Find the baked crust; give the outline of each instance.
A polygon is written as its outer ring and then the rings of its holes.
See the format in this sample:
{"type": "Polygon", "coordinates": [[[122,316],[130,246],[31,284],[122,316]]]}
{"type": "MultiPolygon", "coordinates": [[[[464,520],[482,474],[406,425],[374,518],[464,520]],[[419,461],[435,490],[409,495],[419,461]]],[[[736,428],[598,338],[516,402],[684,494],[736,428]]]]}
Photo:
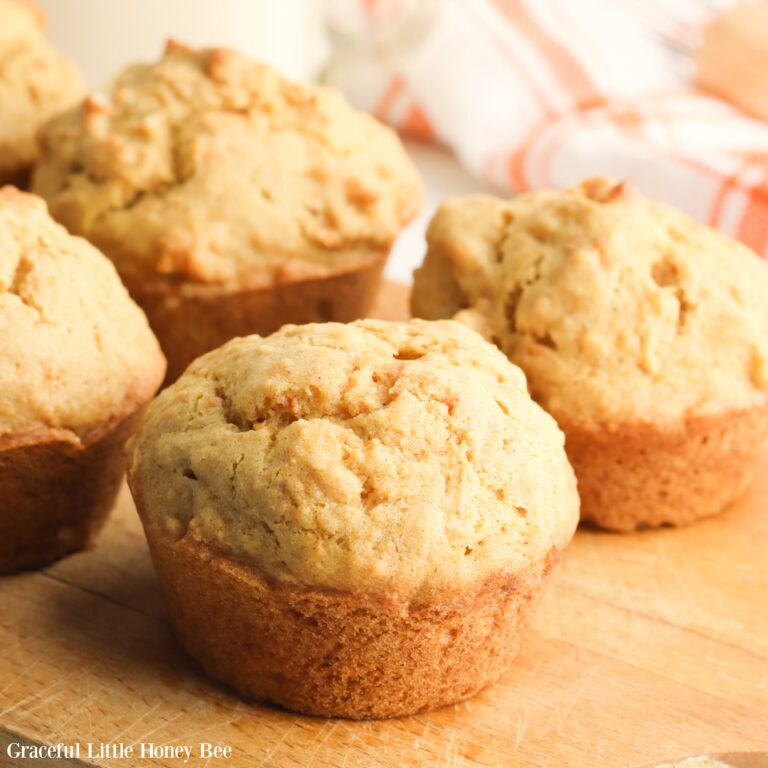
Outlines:
{"type": "Polygon", "coordinates": [[[50,43],[44,35],[45,15],[33,2],[25,0],[0,0],[0,184],[11,184],[26,188],[32,167],[39,154],[36,135],[43,124],[61,111],[69,108],[85,94],[85,85],[74,64],[61,55],[50,43]]]}
{"type": "Polygon", "coordinates": [[[0,188],[0,396],[0,448],[23,435],[35,435],[47,441],[55,428],[80,437],[136,404],[150,400],[165,374],[165,360],[143,312],[130,298],[112,263],[83,239],[72,236],[50,218],[42,199],[8,187],[0,188]]]}
{"type": "Polygon", "coordinates": [[[500,574],[529,572],[553,546],[564,547],[579,522],[576,478],[565,454],[564,437],[552,418],[530,399],[523,375],[496,349],[456,321],[402,323],[365,320],[347,324],[325,323],[285,326],[272,336],[238,338],[197,360],[151,404],[130,449],[129,482],[142,501],[145,515],[177,538],[187,535],[250,565],[266,578],[279,582],[426,602],[475,586],[500,574]]]}
{"type": "Polygon", "coordinates": [[[146,404],[142,403],[103,424],[80,439],[66,430],[52,430],[48,435],[23,439],[4,438],[0,446],[0,497],[4,502],[0,522],[0,574],[42,567],[70,554],[88,547],[104,524],[121,484],[125,462],[123,447],[139,420],[146,404]]]}
{"type": "Polygon", "coordinates": [[[690,419],[674,429],[647,425],[620,426],[611,428],[570,424],[562,419],[558,421],[566,436],[566,450],[576,473],[581,501],[581,517],[602,527],[619,531],[627,531],[664,525],[683,525],[721,512],[746,489],[755,472],[755,457],[768,437],[768,403],[764,407],[690,419]]]}
{"type": "Polygon", "coordinates": [[[372,252],[388,252],[397,235],[421,207],[422,189],[418,174],[395,131],[349,106],[340,93],[323,86],[290,83],[272,69],[228,49],[195,50],[171,41],[159,61],[131,66],[119,73],[101,98],[90,97],[45,125],[40,135],[41,157],[35,168],[32,188],[47,200],[52,215],[74,233],[84,236],[111,258],[121,273],[139,273],[150,281],[162,276],[204,285],[230,285],[242,289],[279,282],[283,275],[319,276],[352,267],[372,252]]]}
{"type": "Polygon", "coordinates": [[[168,366],[165,383],[172,383],[194,359],[235,337],[253,334],[268,335],[288,323],[301,324],[313,322],[348,322],[365,316],[371,308],[380,284],[386,254],[372,256],[355,267],[334,273],[326,277],[282,282],[271,286],[246,289],[232,289],[159,279],[153,281],[124,279],[131,295],[143,308],[167,358],[168,366]]]}
{"type": "MultiPolygon", "coordinates": [[[[270,702],[290,710],[313,715],[359,719],[402,716],[461,701],[499,679],[516,656],[533,607],[561,553],[554,547],[543,562],[533,564],[526,574],[494,578],[475,591],[458,592],[437,603],[409,604],[376,596],[268,582],[247,565],[220,554],[186,536],[177,541],[142,515],[152,556],[176,633],[184,646],[211,676],[233,687],[248,698],[270,702]]],[[[137,507],[142,514],[142,501],[138,496],[137,507]]]]}
{"type": "Polygon", "coordinates": [[[644,199],[630,184],[594,178],[564,191],[543,190],[521,194],[507,201],[481,196],[449,199],[443,203],[429,225],[425,263],[415,272],[411,306],[414,314],[431,320],[449,316],[464,321],[495,344],[526,373],[532,395],[542,407],[569,422],[634,424],[646,421],[676,423],[686,415],[758,407],[768,394],[768,267],[751,249],[669,207],[644,199]]]}

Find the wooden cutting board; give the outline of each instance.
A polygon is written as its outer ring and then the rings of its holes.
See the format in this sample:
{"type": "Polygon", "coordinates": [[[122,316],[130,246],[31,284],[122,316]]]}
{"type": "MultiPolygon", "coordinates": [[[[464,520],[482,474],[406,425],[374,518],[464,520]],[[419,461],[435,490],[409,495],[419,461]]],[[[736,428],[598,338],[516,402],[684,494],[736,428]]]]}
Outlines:
{"type": "MultiPolygon", "coordinates": [[[[514,669],[500,683],[470,701],[421,716],[392,721],[352,722],[308,718],[245,702],[203,676],[178,647],[171,635],[142,533],[129,494],[124,490],[95,550],[70,557],[44,571],[0,579],[0,766],[15,765],[4,756],[8,742],[82,744],[80,761],[18,762],[18,766],[182,766],[182,759],[88,759],[85,744],[192,746],[191,766],[342,768],[441,766],[534,766],[538,768],[626,768],[693,753],[768,749],[768,453],[758,483],[738,505],[721,516],[684,529],[620,535],[580,529],[547,594],[514,669]],[[206,760],[196,752],[200,741],[232,747],[232,758],[206,760]]],[[[378,316],[405,317],[406,288],[386,286],[378,316]]]]}

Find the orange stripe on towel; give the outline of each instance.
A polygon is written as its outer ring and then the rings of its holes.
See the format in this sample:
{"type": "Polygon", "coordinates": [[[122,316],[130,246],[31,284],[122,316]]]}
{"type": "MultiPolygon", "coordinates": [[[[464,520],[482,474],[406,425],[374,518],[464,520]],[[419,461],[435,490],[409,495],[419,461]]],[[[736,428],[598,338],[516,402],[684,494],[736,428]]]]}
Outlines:
{"type": "Polygon", "coordinates": [[[361,0],[364,15],[368,17],[370,21],[375,21],[376,17],[391,16],[395,16],[401,13],[403,9],[400,0],[361,0]]]}
{"type": "Polygon", "coordinates": [[[426,141],[431,141],[436,138],[434,130],[431,124],[423,110],[418,104],[413,104],[403,124],[403,132],[415,138],[426,141]]]}
{"type": "Polygon", "coordinates": [[[499,30],[493,27],[492,22],[483,15],[476,12],[471,5],[467,3],[465,10],[481,33],[486,36],[490,43],[505,60],[525,87],[528,93],[546,115],[550,116],[554,114],[554,109],[551,98],[538,84],[528,69],[524,60],[513,51],[507,41],[499,34],[499,30]]]}
{"type": "Polygon", "coordinates": [[[403,92],[405,85],[404,79],[398,75],[394,75],[385,89],[374,111],[375,117],[383,122],[388,122],[389,115],[399,95],[403,92]]]}
{"type": "Polygon", "coordinates": [[[602,101],[604,97],[596,88],[589,75],[569,49],[548,34],[530,13],[522,0],[492,0],[498,10],[534,44],[575,105],[583,108],[592,106],[602,101]]]}
{"type": "Polygon", "coordinates": [[[506,164],[507,176],[512,186],[517,193],[530,188],[526,166],[530,150],[533,146],[540,138],[542,133],[552,120],[551,116],[546,116],[529,134],[527,139],[519,146],[510,153],[506,164]]]}
{"type": "Polygon", "coordinates": [[[764,258],[768,257],[768,228],[766,224],[768,220],[768,191],[762,188],[754,188],[748,192],[748,201],[742,217],[736,234],[737,238],[753,249],[764,258]]]}
{"type": "Polygon", "coordinates": [[[723,178],[720,184],[712,203],[709,215],[707,220],[707,224],[712,227],[718,227],[723,211],[726,202],[731,191],[738,186],[737,180],[742,168],[739,168],[736,172],[723,178]]]}

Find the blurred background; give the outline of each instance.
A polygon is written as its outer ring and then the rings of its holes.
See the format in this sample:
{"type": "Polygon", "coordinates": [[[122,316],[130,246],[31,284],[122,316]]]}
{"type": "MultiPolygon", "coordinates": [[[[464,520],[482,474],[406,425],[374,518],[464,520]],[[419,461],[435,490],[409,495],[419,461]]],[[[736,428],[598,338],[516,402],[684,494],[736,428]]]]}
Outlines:
{"type": "Polygon", "coordinates": [[[424,177],[427,191],[426,209],[399,240],[388,267],[388,277],[406,283],[423,256],[423,230],[438,201],[449,195],[485,192],[508,195],[525,189],[572,184],[585,177],[604,174],[633,181],[641,190],[743,240],[764,257],[768,249],[768,3],[727,0],[279,0],[37,0],[48,15],[49,36],[82,70],[95,90],[127,63],[157,58],[168,36],[196,46],[232,46],[268,63],[293,80],[322,80],[343,90],[352,103],[399,129],[424,177]]]}

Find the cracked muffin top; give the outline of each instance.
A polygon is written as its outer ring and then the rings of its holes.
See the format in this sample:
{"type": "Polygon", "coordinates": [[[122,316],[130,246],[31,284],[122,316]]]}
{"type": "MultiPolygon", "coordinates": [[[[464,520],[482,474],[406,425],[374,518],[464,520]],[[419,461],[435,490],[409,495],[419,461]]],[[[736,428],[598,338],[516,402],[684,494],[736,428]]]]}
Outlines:
{"type": "Polygon", "coordinates": [[[0,443],[38,439],[55,431],[60,438],[77,440],[113,417],[118,417],[149,399],[163,380],[165,360],[141,310],[132,302],[109,260],[83,239],[71,236],[51,219],[42,200],[8,186],[0,189],[0,396],[0,443]]]}
{"type": "Polygon", "coordinates": [[[264,576],[297,584],[406,597],[452,591],[492,578],[540,575],[544,558],[570,541],[579,515],[575,479],[564,451],[564,437],[554,422],[527,394],[524,375],[495,348],[461,323],[414,321],[403,323],[366,320],[346,325],[336,323],[287,326],[271,336],[238,338],[199,359],[152,403],[133,443],[128,480],[143,514],[174,538],[188,537],[248,563],[264,576]]]}
{"type": "Polygon", "coordinates": [[[421,187],[417,174],[395,133],[368,115],[354,111],[335,90],[289,83],[269,68],[231,51],[219,49],[197,51],[171,43],[159,63],[131,66],[115,79],[103,103],[92,97],[48,125],[42,133],[42,158],[35,172],[33,190],[47,199],[54,218],[100,247],[128,278],[167,277],[206,284],[258,287],[289,280],[325,276],[387,252],[397,234],[420,207],[421,187]]]}
{"type": "Polygon", "coordinates": [[[563,191],[546,190],[519,195],[508,202],[485,196],[449,200],[442,205],[429,226],[427,257],[415,276],[412,306],[415,315],[426,318],[457,317],[493,341],[526,373],[532,396],[563,423],[602,424],[678,422],[682,418],[762,405],[768,401],[768,267],[750,249],[668,207],[647,200],[629,186],[606,179],[594,179],[563,191]]]}
{"type": "Polygon", "coordinates": [[[25,0],[0,0],[0,184],[15,181],[21,182],[23,175],[33,163],[37,155],[36,135],[40,126],[55,114],[77,102],[83,95],[85,87],[76,68],[53,48],[43,34],[44,15],[36,6],[25,0]]]}

